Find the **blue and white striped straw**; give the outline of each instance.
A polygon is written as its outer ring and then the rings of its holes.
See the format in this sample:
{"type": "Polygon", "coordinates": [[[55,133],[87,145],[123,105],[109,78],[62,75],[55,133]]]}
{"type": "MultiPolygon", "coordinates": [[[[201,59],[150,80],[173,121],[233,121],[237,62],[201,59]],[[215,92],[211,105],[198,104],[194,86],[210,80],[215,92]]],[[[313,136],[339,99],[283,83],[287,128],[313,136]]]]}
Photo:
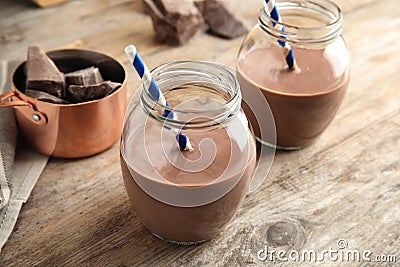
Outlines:
{"type": "MultiPolygon", "coordinates": [[[[280,24],[282,23],[282,19],[276,7],[275,0],[265,0],[265,5],[269,14],[270,14],[271,18],[280,23],[278,24],[274,22],[273,21],[273,26],[277,29],[282,32],[284,32],[284,26],[280,24]]],[[[287,64],[289,68],[289,69],[293,70],[297,69],[297,65],[295,60],[293,51],[291,47],[286,41],[278,40],[278,42],[284,49],[284,53],[287,64]]]]}
{"type": "MultiPolygon", "coordinates": [[[[125,52],[132,63],[135,69],[142,80],[144,89],[148,91],[152,99],[162,106],[169,107],[168,103],[163,95],[161,91],[155,82],[149,70],[142,59],[134,45],[129,45],[125,47],[125,52]]],[[[187,150],[192,151],[194,150],[187,136],[186,136],[176,129],[172,127],[172,131],[176,132],[176,138],[179,144],[180,150],[187,150]]],[[[163,114],[164,118],[175,119],[175,115],[172,111],[168,109],[164,109],[163,114]]]]}

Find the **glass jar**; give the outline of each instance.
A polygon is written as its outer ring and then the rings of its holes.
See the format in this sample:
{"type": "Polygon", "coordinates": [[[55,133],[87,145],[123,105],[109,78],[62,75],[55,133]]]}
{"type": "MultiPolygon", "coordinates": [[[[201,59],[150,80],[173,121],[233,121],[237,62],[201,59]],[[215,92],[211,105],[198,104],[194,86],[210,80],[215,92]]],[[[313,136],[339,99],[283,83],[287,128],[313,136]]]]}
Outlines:
{"type": "Polygon", "coordinates": [[[164,239],[182,244],[192,244],[207,240],[218,234],[234,215],[249,190],[249,186],[255,170],[256,162],[255,139],[248,127],[248,121],[240,107],[241,95],[238,83],[233,73],[223,66],[215,63],[186,61],[165,64],[152,71],[154,79],[168,102],[169,106],[162,106],[154,101],[146,90],[140,90],[140,102],[135,104],[132,99],[126,114],[120,148],[122,173],[127,192],[139,219],[155,235],[164,239]],[[175,136],[178,131],[188,137],[195,151],[180,151],[175,136]],[[165,110],[172,111],[174,116],[163,117],[165,110]]]}
{"type": "Polygon", "coordinates": [[[263,129],[255,118],[255,114],[260,113],[260,107],[251,101],[253,92],[260,90],[271,108],[275,121],[277,138],[276,143],[277,148],[286,149],[298,149],[313,143],[327,127],[334,117],[342,101],[349,82],[349,67],[350,63],[348,50],[341,35],[342,29],[342,13],[337,5],[327,0],[287,0],[276,2],[276,6],[281,16],[283,24],[272,19],[265,6],[261,10],[258,23],[249,33],[244,40],[238,55],[237,74],[244,99],[251,99],[244,106],[245,112],[251,122],[258,140],[262,143],[275,145],[273,140],[263,137],[263,129]],[[293,71],[288,69],[285,60],[284,50],[277,41],[287,42],[292,48],[298,68],[293,71]],[[284,31],[279,30],[280,27],[274,27],[275,23],[284,27],[284,31]]]}

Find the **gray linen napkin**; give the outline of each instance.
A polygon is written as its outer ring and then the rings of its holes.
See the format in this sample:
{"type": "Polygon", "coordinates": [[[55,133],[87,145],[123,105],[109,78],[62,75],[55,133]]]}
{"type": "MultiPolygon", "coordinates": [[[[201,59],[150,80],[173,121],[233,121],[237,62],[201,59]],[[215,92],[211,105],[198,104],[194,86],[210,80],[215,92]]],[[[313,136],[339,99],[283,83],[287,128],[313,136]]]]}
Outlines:
{"type": "MultiPolygon", "coordinates": [[[[11,234],[16,222],[23,203],[27,201],[31,192],[39,177],[47,163],[49,157],[33,151],[19,139],[17,143],[17,129],[14,112],[13,108],[1,108],[0,111],[0,251],[11,234]]],[[[0,61],[0,94],[11,89],[10,81],[12,70],[16,67],[16,62],[10,62],[0,61]]]]}

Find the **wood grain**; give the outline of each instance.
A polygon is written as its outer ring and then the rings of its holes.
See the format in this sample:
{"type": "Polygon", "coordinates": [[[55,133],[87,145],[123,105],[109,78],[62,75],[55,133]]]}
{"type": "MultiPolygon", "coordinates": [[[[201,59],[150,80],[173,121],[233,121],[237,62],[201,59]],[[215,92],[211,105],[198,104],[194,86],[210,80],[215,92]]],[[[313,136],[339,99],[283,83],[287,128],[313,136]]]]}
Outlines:
{"type": "MultiPolygon", "coordinates": [[[[400,76],[396,67],[400,65],[400,57],[396,55],[400,48],[400,15],[397,0],[337,0],[345,14],[343,35],[350,49],[352,60],[351,83],[344,102],[335,119],[317,143],[303,150],[292,152],[278,152],[266,181],[258,191],[248,196],[235,218],[217,238],[198,246],[183,247],[166,243],[154,237],[143,227],[132,209],[123,186],[119,164],[118,144],[97,156],[76,160],[51,159],[35,188],[28,203],[24,205],[15,229],[0,255],[0,266],[58,266],[62,265],[77,266],[201,266],[205,265],[228,266],[274,266],[274,262],[257,260],[257,252],[266,245],[288,251],[307,249],[320,252],[331,247],[336,248],[337,239],[346,239],[349,249],[369,250],[375,254],[394,254],[400,262],[400,76]]],[[[61,47],[78,47],[98,50],[112,55],[122,61],[129,73],[128,86],[131,96],[138,87],[139,81],[122,52],[126,43],[135,43],[150,68],[172,60],[210,60],[233,66],[242,38],[225,40],[200,32],[186,46],[170,47],[156,42],[150,18],[144,14],[141,1],[73,1],[45,10],[22,5],[16,1],[8,1],[0,3],[0,59],[24,59],[27,44],[40,43],[46,50],[61,47]],[[5,9],[16,11],[12,15],[5,9]]],[[[249,26],[256,23],[261,1],[235,1],[249,26]]],[[[338,262],[326,261],[317,264],[306,262],[282,262],[282,266],[373,266],[365,262],[338,262]]]]}

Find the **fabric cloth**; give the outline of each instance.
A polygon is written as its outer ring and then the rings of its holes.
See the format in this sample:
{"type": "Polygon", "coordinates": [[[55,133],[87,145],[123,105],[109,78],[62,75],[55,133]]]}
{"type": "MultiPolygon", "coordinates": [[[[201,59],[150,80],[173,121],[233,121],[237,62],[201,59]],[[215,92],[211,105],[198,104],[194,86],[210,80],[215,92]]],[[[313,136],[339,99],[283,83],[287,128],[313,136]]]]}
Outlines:
{"type": "MultiPolygon", "coordinates": [[[[10,236],[14,227],[23,204],[27,201],[32,190],[47,163],[49,157],[32,151],[22,140],[17,140],[17,127],[13,108],[0,108],[0,251],[10,236]]],[[[11,89],[11,73],[16,66],[16,62],[10,62],[0,61],[0,94],[11,89]]]]}

